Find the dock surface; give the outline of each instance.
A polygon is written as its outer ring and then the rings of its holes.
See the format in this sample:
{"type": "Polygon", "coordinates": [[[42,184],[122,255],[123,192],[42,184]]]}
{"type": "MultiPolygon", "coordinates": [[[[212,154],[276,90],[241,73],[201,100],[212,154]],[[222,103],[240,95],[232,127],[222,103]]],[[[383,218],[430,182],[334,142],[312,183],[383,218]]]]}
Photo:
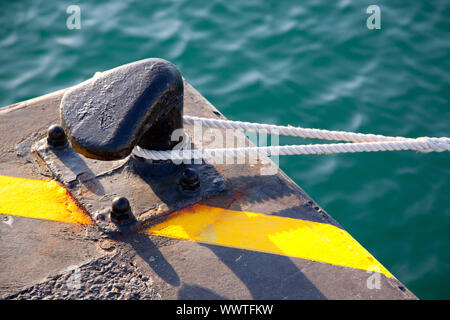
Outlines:
{"type": "MultiPolygon", "coordinates": [[[[0,211],[2,218],[12,217],[11,223],[0,223],[0,298],[7,299],[257,299],[417,299],[409,290],[383,267],[327,213],[284,173],[280,169],[275,175],[260,175],[262,164],[243,164],[215,165],[217,171],[225,177],[230,186],[228,190],[204,201],[189,212],[178,212],[160,225],[153,226],[144,232],[134,233],[111,239],[104,235],[93,225],[32,218],[0,211]],[[179,234],[169,227],[174,224],[193,227],[192,231],[179,234]],[[265,234],[271,232],[271,225],[276,231],[268,240],[265,234]],[[371,260],[378,269],[372,268],[365,258],[371,260]],[[191,213],[200,217],[193,222],[191,213]],[[219,219],[227,219],[227,224],[221,223],[219,219]]],[[[54,123],[59,123],[59,105],[64,89],[47,95],[0,109],[0,176],[40,180],[51,179],[50,175],[39,167],[29,150],[34,142],[45,137],[47,128],[54,123]]],[[[226,119],[222,114],[185,80],[184,114],[195,116],[226,119]]]]}

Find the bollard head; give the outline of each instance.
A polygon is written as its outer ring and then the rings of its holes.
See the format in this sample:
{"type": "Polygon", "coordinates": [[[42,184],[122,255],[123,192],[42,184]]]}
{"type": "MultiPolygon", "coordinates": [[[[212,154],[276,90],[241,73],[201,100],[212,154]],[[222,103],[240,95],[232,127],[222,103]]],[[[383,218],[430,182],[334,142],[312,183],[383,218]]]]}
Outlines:
{"type": "Polygon", "coordinates": [[[171,141],[171,134],[175,130],[183,127],[183,80],[180,73],[174,65],[162,59],[146,59],[109,70],[66,91],[61,101],[60,108],[61,122],[72,145],[73,149],[87,157],[102,160],[117,160],[127,157],[136,145],[147,149],[160,150],[172,149],[179,141],[171,141]]]}

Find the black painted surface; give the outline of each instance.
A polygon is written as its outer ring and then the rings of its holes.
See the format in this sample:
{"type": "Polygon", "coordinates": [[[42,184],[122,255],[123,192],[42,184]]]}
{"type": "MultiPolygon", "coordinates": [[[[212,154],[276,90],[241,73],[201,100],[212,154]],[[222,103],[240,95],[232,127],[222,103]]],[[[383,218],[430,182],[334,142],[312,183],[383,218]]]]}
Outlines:
{"type": "Polygon", "coordinates": [[[173,64],[161,59],[146,59],[107,71],[68,90],[63,96],[60,107],[61,111],[61,122],[74,149],[78,152],[90,158],[105,160],[115,160],[124,158],[130,154],[136,144],[148,149],[161,150],[169,150],[179,141],[171,141],[170,136],[174,130],[183,127],[183,80],[178,70],[173,64]]]}

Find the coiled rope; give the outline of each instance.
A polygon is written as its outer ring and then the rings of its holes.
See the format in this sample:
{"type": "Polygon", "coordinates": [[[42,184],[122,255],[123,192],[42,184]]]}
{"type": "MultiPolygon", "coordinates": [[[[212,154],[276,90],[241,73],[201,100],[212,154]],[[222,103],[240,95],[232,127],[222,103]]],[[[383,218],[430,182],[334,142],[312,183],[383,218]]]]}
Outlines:
{"type": "Polygon", "coordinates": [[[413,150],[425,153],[450,151],[450,138],[445,137],[439,138],[424,137],[416,138],[393,137],[380,135],[327,130],[253,123],[248,122],[203,118],[191,116],[184,116],[184,122],[189,125],[197,123],[205,127],[225,129],[234,129],[251,132],[264,132],[272,134],[329,140],[349,141],[352,143],[319,144],[305,145],[269,146],[261,147],[229,148],[181,150],[171,150],[167,151],[149,150],[136,146],[133,150],[133,154],[151,160],[170,160],[195,159],[210,158],[220,156],[228,156],[239,157],[259,155],[275,156],[282,155],[295,155],[344,153],[390,151],[413,150]]]}

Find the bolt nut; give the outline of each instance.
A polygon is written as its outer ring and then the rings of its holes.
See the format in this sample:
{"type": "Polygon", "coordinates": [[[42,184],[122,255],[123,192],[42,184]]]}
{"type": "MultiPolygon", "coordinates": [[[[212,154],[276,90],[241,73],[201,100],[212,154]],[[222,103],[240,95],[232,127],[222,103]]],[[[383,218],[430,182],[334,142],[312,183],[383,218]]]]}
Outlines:
{"type": "Polygon", "coordinates": [[[195,170],[190,168],[188,168],[183,171],[180,181],[180,185],[183,191],[195,191],[199,188],[200,184],[199,176],[195,170]]]}
{"type": "Polygon", "coordinates": [[[94,219],[98,221],[104,221],[105,219],[105,214],[100,212],[98,212],[94,214],[94,219]]]}
{"type": "Polygon", "coordinates": [[[117,197],[112,201],[111,212],[111,220],[116,223],[120,223],[125,222],[130,219],[131,215],[131,208],[128,200],[124,197],[117,197]]]}
{"type": "Polygon", "coordinates": [[[62,148],[66,146],[68,142],[67,137],[62,126],[54,124],[48,128],[47,135],[47,143],[51,146],[57,148],[62,148]]]}

